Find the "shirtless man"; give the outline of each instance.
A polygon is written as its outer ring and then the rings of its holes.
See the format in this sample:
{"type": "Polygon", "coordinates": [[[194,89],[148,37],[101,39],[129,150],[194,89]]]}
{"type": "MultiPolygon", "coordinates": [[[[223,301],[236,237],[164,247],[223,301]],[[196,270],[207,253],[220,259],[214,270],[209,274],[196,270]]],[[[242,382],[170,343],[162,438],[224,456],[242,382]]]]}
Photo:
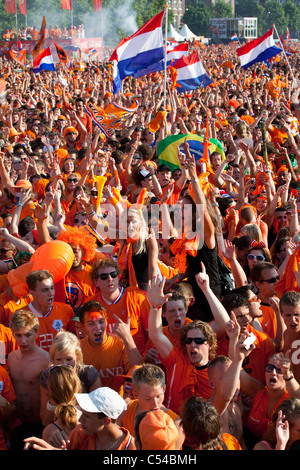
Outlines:
{"type": "MultiPolygon", "coordinates": [[[[213,392],[210,400],[220,414],[222,421],[222,432],[231,434],[238,440],[243,450],[247,448],[244,441],[243,432],[243,409],[242,400],[238,400],[241,386],[240,379],[242,374],[246,374],[242,367],[243,362],[253,349],[253,345],[249,350],[240,346],[246,336],[240,336],[240,327],[233,312],[231,312],[231,319],[226,328],[226,333],[229,338],[229,357],[225,356],[218,356],[208,365],[208,372],[209,382],[213,392]]],[[[256,380],[252,378],[251,385],[251,389],[257,387],[257,391],[264,387],[258,381],[256,385],[256,380]]],[[[249,379],[246,383],[249,384],[249,379]]]]}
{"type": "Polygon", "coordinates": [[[12,332],[19,348],[8,355],[7,366],[14,388],[16,395],[17,416],[22,423],[15,431],[12,437],[12,448],[18,450],[23,448],[23,438],[32,434],[41,436],[42,430],[42,424],[40,421],[40,373],[48,367],[49,363],[49,354],[38,346],[36,342],[39,328],[39,321],[36,315],[30,312],[20,310],[12,315],[11,324],[12,332]]]}

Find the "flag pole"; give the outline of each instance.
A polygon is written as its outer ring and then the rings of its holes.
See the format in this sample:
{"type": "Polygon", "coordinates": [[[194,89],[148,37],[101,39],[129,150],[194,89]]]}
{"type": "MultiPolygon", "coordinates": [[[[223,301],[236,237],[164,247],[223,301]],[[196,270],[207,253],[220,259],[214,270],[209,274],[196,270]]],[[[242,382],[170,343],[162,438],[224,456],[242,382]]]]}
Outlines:
{"type": "Polygon", "coordinates": [[[282,49],[286,59],[289,69],[293,79],[294,81],[294,75],[293,73],[289,62],[284,48],[279,35],[275,25],[275,24],[274,22],[273,26],[275,30],[277,35],[282,49]]]}
{"type": "Polygon", "coordinates": [[[167,74],[167,37],[168,19],[168,5],[166,5],[165,8],[166,8],[165,25],[165,39],[164,58],[164,109],[166,112],[166,92],[167,74]]]}

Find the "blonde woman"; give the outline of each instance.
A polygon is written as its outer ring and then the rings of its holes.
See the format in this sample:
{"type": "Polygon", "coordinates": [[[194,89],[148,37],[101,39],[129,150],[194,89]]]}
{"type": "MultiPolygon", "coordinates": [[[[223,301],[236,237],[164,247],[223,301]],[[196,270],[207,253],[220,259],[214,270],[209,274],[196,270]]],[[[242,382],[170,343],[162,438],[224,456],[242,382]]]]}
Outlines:
{"type": "Polygon", "coordinates": [[[255,224],[246,224],[241,228],[240,235],[243,236],[247,235],[250,236],[251,240],[256,242],[259,243],[263,241],[262,234],[260,228],[255,224]]]}
{"type": "Polygon", "coordinates": [[[48,375],[47,386],[50,398],[57,406],[55,407],[54,416],[55,420],[44,428],[42,438],[47,442],[57,448],[61,448],[62,442],[67,440],[70,432],[76,427],[81,413],[76,404],[75,393],[82,393],[82,384],[75,370],[71,366],[65,365],[55,365],[50,368],[48,375]]]}
{"type": "Polygon", "coordinates": [[[40,397],[41,401],[40,416],[44,427],[45,426],[54,421],[54,413],[57,404],[51,401],[48,390],[47,384],[49,372],[54,365],[67,365],[72,367],[77,374],[81,382],[83,393],[88,393],[102,386],[101,380],[98,372],[94,366],[83,364],[82,353],[79,339],[75,334],[65,331],[61,331],[57,335],[49,351],[50,359],[50,367],[42,372],[40,378],[40,397]]]}

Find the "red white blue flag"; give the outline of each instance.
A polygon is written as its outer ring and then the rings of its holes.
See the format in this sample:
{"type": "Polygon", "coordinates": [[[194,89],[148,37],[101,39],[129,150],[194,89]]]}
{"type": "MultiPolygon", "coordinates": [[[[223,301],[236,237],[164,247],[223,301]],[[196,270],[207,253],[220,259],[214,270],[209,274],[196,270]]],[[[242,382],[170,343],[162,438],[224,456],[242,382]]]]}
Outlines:
{"type": "Polygon", "coordinates": [[[184,56],[178,59],[172,67],[177,70],[177,76],[176,81],[178,88],[178,93],[179,93],[207,86],[213,82],[207,74],[204,68],[199,56],[198,51],[194,51],[194,52],[186,57],[184,56]]]}
{"type": "Polygon", "coordinates": [[[273,38],[273,27],[269,31],[262,36],[247,43],[243,46],[236,49],[238,55],[240,60],[241,66],[245,69],[258,62],[263,62],[273,57],[282,52],[282,49],[277,46],[276,45],[273,38]]]}
{"type": "Polygon", "coordinates": [[[162,22],[165,11],[165,9],[147,22],[138,30],[132,36],[122,39],[113,53],[110,59],[113,63],[113,90],[114,94],[118,93],[121,89],[121,84],[122,80],[129,76],[132,76],[140,70],[145,69],[151,65],[158,62],[164,58],[164,45],[162,27],[162,22]]]}
{"type": "Polygon", "coordinates": [[[51,52],[50,47],[46,49],[34,59],[33,63],[33,67],[32,71],[35,73],[39,73],[43,71],[55,71],[55,68],[53,58],[51,52]]]}

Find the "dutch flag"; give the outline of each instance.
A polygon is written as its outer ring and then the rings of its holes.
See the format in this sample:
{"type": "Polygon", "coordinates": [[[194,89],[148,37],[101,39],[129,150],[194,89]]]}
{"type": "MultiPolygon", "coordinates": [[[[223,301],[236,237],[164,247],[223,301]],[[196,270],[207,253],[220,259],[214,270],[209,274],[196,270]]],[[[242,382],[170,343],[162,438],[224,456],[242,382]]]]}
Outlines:
{"type": "Polygon", "coordinates": [[[231,37],[231,41],[239,40],[238,39],[238,37],[236,33],[231,37]]]}
{"type": "Polygon", "coordinates": [[[114,94],[118,93],[121,89],[121,81],[128,76],[131,76],[140,70],[145,69],[151,65],[158,62],[164,58],[164,46],[162,28],[162,22],[165,11],[165,9],[146,23],[137,31],[131,36],[123,39],[120,42],[109,60],[113,62],[113,90],[114,94]]]}
{"type": "Polygon", "coordinates": [[[53,58],[51,52],[50,47],[46,49],[34,59],[33,63],[33,67],[32,71],[35,73],[39,73],[43,71],[54,71],[56,70],[54,64],[53,58]]]}
{"type": "Polygon", "coordinates": [[[187,56],[188,57],[183,56],[177,60],[173,66],[177,71],[177,76],[176,83],[181,86],[177,89],[178,93],[179,93],[195,89],[199,87],[204,87],[209,85],[214,82],[210,79],[205,70],[199,56],[198,51],[194,51],[193,53],[187,56]]]}
{"type": "Polygon", "coordinates": [[[245,69],[249,67],[253,64],[257,62],[263,62],[273,57],[282,52],[282,49],[276,46],[273,37],[273,26],[269,31],[262,36],[245,44],[245,45],[241,47],[236,49],[238,55],[240,60],[241,66],[245,69]]]}

